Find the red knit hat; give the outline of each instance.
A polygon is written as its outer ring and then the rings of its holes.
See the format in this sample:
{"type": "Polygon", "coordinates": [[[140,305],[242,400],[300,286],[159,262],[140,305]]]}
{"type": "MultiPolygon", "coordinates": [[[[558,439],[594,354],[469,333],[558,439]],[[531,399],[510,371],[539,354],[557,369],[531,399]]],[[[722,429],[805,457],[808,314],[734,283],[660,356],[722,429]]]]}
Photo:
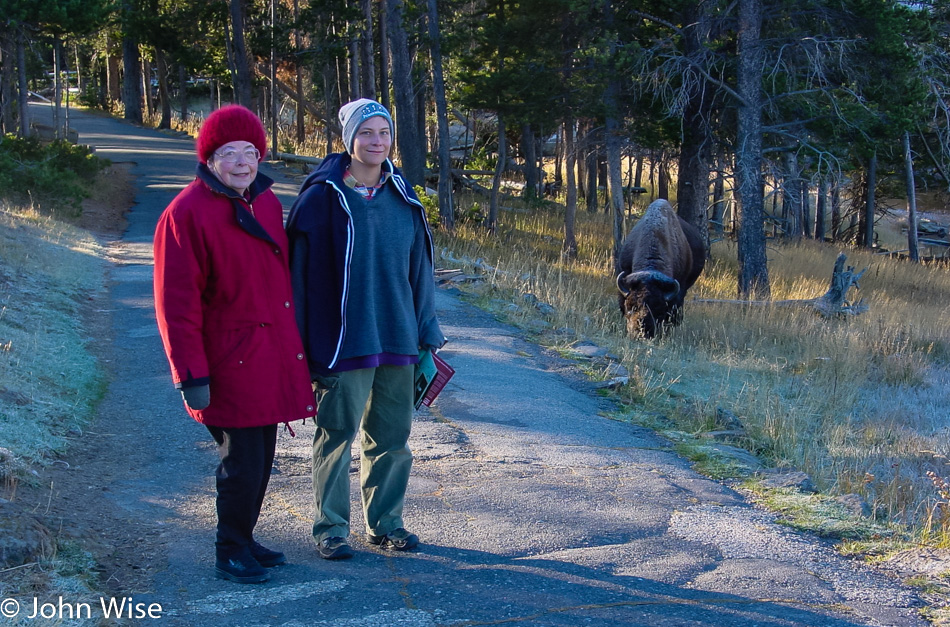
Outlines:
{"type": "Polygon", "coordinates": [[[199,161],[205,165],[215,151],[223,145],[233,141],[246,141],[252,143],[260,153],[260,160],[264,159],[267,149],[266,133],[262,123],[255,113],[241,105],[227,105],[213,112],[207,117],[200,129],[196,142],[196,149],[199,161]]]}

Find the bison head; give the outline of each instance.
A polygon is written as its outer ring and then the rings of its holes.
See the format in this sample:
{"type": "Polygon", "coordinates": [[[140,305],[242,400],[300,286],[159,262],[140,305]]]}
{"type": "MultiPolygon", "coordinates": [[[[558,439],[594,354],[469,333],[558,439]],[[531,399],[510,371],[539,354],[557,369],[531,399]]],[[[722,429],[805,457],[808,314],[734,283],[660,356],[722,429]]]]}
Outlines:
{"type": "Polygon", "coordinates": [[[630,337],[639,337],[652,338],[662,333],[662,326],[669,323],[676,324],[679,320],[682,303],[680,292],[680,284],[674,279],[657,271],[641,271],[629,273],[620,273],[617,278],[617,283],[620,294],[620,304],[621,310],[626,319],[627,332],[630,337]]]}

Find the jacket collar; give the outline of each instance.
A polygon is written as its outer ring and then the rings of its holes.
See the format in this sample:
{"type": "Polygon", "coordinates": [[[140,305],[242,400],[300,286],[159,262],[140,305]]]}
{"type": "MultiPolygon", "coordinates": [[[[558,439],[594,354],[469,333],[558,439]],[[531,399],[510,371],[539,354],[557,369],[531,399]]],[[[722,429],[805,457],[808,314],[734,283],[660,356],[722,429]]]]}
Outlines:
{"type": "Polygon", "coordinates": [[[254,218],[248,208],[257,197],[273,185],[273,180],[259,172],[249,188],[247,197],[241,195],[235,190],[223,184],[205,164],[198,164],[196,172],[197,178],[207,185],[212,192],[222,195],[229,199],[235,211],[235,218],[242,229],[253,236],[271,243],[275,243],[258,220],[254,218]]]}
{"type": "MultiPolygon", "coordinates": [[[[345,153],[334,153],[327,156],[305,182],[301,192],[312,184],[329,182],[334,183],[341,189],[345,185],[344,174],[352,162],[351,154],[345,153]]],[[[381,166],[383,173],[381,180],[388,181],[390,177],[398,172],[391,160],[387,159],[381,166]]]]}

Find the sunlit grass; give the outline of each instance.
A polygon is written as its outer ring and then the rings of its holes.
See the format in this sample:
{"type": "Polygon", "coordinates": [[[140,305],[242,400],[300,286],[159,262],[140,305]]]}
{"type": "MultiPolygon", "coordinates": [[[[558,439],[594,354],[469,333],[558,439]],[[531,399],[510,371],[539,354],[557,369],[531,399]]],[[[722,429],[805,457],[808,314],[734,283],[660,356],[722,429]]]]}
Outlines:
{"type": "MultiPolygon", "coordinates": [[[[713,424],[718,408],[739,416],[748,433],[748,446],[773,465],[806,471],[820,489],[831,494],[857,493],[868,501],[876,515],[926,531],[932,537],[949,533],[950,519],[937,521],[931,513],[940,498],[926,472],[947,476],[950,453],[950,317],[946,305],[950,292],[950,270],[944,265],[918,265],[836,245],[768,241],[769,269],[773,300],[811,299],[827,291],[837,253],[846,252],[849,265],[866,270],[852,299],[865,298],[870,309],[861,316],[827,319],[804,305],[762,307],[728,303],[702,303],[693,299],[735,299],[737,290],[736,246],[727,240],[714,244],[706,271],[687,297],[685,322],[657,341],[627,339],[616,300],[608,216],[578,211],[579,256],[574,262],[562,258],[563,211],[553,206],[527,208],[510,200],[494,237],[472,224],[460,224],[453,236],[437,233],[438,246],[446,251],[445,268],[464,258],[488,269],[490,287],[483,290],[482,299],[503,298],[517,303],[512,294],[530,293],[555,308],[541,328],[559,329],[561,333],[538,334],[544,342],[565,345],[582,338],[593,340],[617,356],[632,375],[618,396],[640,415],[665,414],[680,430],[698,432],[713,424]]],[[[514,322],[539,317],[538,311],[523,307],[509,314],[514,322]]]]}

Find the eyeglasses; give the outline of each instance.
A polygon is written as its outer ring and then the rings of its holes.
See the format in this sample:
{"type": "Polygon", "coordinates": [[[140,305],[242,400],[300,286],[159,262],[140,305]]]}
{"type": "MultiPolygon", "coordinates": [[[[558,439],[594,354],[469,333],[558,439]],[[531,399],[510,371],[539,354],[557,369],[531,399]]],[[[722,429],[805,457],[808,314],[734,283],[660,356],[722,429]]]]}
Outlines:
{"type": "Polygon", "coordinates": [[[231,164],[236,163],[243,156],[245,162],[249,163],[259,161],[260,153],[256,148],[250,148],[243,151],[239,151],[234,149],[228,149],[222,152],[215,152],[214,154],[223,162],[231,164]]]}

